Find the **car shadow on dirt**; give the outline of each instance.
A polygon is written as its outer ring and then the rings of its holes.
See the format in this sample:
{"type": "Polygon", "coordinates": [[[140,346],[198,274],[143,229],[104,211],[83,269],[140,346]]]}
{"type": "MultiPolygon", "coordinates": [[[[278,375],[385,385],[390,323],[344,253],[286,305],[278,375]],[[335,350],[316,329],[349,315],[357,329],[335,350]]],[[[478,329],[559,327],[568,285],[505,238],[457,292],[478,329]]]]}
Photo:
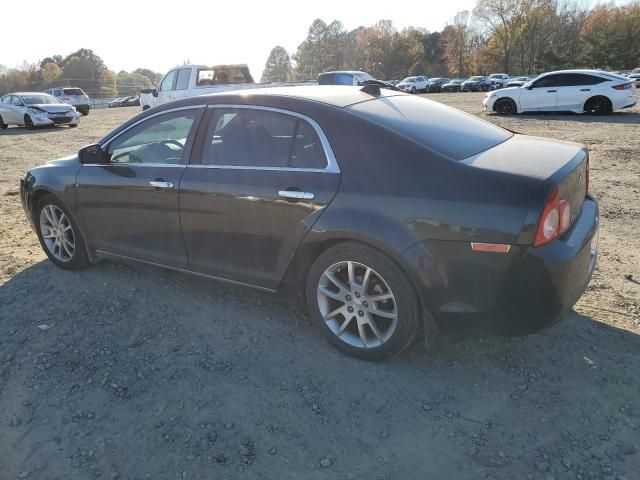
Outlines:
{"type": "Polygon", "coordinates": [[[576,314],[542,333],[520,338],[475,338],[445,342],[440,350],[428,353],[418,344],[394,360],[374,364],[350,358],[332,348],[301,310],[283,297],[140,265],[104,262],[74,273],[58,269],[45,260],[14,274],[0,289],[0,361],[0,421],[5,426],[0,441],[0,451],[12,451],[0,464],[8,479],[26,472],[99,473],[103,477],[197,478],[201,475],[230,478],[247,468],[263,479],[261,472],[289,472],[292,477],[317,479],[330,477],[423,478],[525,478],[531,471],[561,478],[568,465],[577,472],[609,471],[633,479],[640,414],[637,407],[640,336],[576,314]]]}
{"type": "MultiPolygon", "coordinates": [[[[579,114],[571,112],[528,112],[511,117],[524,120],[530,119],[556,121],[574,121],[580,123],[605,123],[628,124],[640,124],[640,113],[633,111],[615,111],[608,114],[599,115],[579,114]]],[[[500,115],[493,113],[487,113],[487,115],[500,118],[500,115]]]]}
{"type": "Polygon", "coordinates": [[[55,125],[57,126],[37,127],[31,130],[24,127],[10,127],[6,129],[0,129],[0,136],[20,136],[37,134],[42,133],[57,133],[62,132],[66,130],[70,130],[69,126],[61,125],[55,125]]]}

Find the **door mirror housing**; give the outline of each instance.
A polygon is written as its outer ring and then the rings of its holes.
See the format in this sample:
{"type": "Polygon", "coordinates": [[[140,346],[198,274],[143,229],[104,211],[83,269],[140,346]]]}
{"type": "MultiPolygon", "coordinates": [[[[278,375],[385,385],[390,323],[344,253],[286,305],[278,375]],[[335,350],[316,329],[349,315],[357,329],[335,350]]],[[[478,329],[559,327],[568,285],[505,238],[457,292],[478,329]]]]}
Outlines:
{"type": "Polygon", "coordinates": [[[103,150],[99,144],[94,144],[84,147],[79,150],[78,156],[80,163],[85,164],[108,164],[110,161],[110,156],[103,150]]]}
{"type": "Polygon", "coordinates": [[[152,92],[152,96],[157,98],[158,96],[158,88],[154,89],[152,92]]]}

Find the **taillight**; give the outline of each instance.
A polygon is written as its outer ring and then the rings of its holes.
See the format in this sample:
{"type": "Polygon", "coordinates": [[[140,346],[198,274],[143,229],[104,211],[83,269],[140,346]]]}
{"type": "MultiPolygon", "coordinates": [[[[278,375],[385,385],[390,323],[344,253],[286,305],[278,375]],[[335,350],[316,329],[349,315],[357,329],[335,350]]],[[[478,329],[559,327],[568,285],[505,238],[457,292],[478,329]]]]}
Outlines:
{"type": "Polygon", "coordinates": [[[534,240],[534,246],[537,247],[545,244],[557,238],[569,229],[571,225],[571,208],[568,200],[560,199],[558,188],[555,188],[547,200],[544,207],[538,223],[534,240]]]}
{"type": "Polygon", "coordinates": [[[626,83],[624,84],[612,86],[613,89],[620,90],[624,90],[631,89],[632,87],[632,83],[626,83]]]}

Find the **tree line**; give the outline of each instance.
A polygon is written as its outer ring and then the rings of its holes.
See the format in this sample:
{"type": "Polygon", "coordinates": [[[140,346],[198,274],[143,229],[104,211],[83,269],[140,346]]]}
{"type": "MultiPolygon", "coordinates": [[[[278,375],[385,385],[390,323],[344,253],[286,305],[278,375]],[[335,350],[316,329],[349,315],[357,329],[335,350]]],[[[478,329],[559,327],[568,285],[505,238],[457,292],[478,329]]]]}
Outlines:
{"type": "Polygon", "coordinates": [[[280,45],[272,49],[264,68],[262,81],[308,80],[317,78],[319,72],[335,70],[363,70],[380,79],[399,79],[407,75],[449,76],[461,77],[499,72],[515,75],[534,75],[546,71],[570,68],[630,69],[640,67],[640,1],[636,0],[624,5],[604,4],[589,8],[584,0],[477,0],[474,10],[458,12],[441,31],[430,32],[420,27],[409,27],[398,30],[390,20],[380,20],[375,25],[347,31],[338,20],[327,23],[318,18],[309,27],[307,37],[291,55],[280,45]]]}
{"type": "Polygon", "coordinates": [[[90,49],[82,48],[64,57],[60,55],[48,56],[37,64],[24,64],[18,68],[8,69],[0,64],[0,95],[14,91],[40,91],[54,87],[67,86],[80,87],[91,96],[107,98],[119,95],[135,95],[145,88],[151,88],[160,81],[162,75],[149,69],[139,68],[132,72],[121,71],[116,73],[107,68],[103,60],[90,49]]]}

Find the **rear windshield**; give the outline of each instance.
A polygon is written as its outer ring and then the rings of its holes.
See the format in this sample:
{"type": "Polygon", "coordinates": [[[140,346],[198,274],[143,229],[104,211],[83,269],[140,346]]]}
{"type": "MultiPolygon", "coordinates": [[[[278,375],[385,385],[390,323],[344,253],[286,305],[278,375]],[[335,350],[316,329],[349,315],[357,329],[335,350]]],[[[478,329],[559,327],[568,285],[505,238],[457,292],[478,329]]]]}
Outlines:
{"type": "Polygon", "coordinates": [[[64,91],[64,95],[75,96],[79,96],[84,95],[84,93],[81,89],[77,88],[65,88],[64,91]]]}
{"type": "Polygon", "coordinates": [[[431,150],[455,160],[461,160],[491,148],[509,139],[512,133],[474,116],[434,101],[407,95],[380,98],[352,105],[347,109],[357,115],[377,123],[418,143],[431,150]]]}
{"type": "Polygon", "coordinates": [[[253,83],[253,79],[247,67],[239,66],[218,66],[210,68],[202,68],[197,70],[197,81],[196,86],[206,86],[224,84],[232,84],[253,83]]]}

